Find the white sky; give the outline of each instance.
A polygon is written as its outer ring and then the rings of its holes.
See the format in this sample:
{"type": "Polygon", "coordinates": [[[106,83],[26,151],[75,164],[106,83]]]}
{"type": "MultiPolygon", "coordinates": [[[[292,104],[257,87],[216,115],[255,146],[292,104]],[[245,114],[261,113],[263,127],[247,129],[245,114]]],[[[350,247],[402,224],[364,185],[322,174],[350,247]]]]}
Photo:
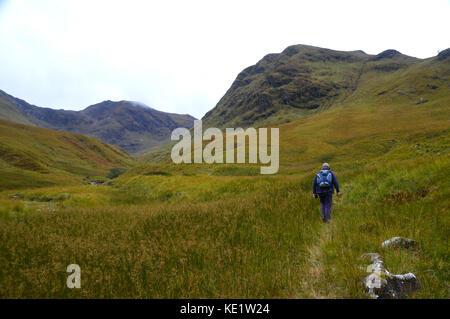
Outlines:
{"type": "Polygon", "coordinates": [[[450,0],[402,1],[261,1],[228,0],[182,1],[93,1],[0,0],[0,89],[38,106],[79,110],[104,100],[130,100],[142,102],[154,108],[168,112],[187,113],[200,118],[218,102],[241,70],[255,63],[268,53],[280,52],[289,45],[306,44],[340,50],[362,50],[373,55],[387,49],[395,49],[405,54],[422,58],[436,55],[438,51],[450,47],[450,0]]]}

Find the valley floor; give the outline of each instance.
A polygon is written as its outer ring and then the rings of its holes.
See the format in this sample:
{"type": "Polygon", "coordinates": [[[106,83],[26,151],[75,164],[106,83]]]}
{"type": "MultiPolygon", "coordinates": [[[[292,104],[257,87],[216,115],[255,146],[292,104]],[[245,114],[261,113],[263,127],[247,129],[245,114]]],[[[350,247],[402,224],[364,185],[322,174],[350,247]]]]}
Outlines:
{"type": "Polygon", "coordinates": [[[423,286],[411,298],[449,298],[449,234],[450,230],[449,205],[450,140],[447,108],[434,106],[432,111],[419,107],[407,108],[388,106],[364,109],[366,113],[350,108],[328,112],[313,121],[287,124],[279,129],[283,139],[280,151],[282,166],[277,176],[259,176],[259,166],[241,165],[206,165],[142,164],[100,186],[82,185],[6,190],[0,192],[0,298],[315,298],[366,298],[362,284],[367,262],[359,257],[366,252],[379,252],[384,258],[386,266],[392,274],[414,272],[423,286]],[[319,202],[311,196],[312,179],[321,162],[329,161],[341,184],[343,198],[335,198],[332,223],[323,225],[319,215],[319,202]],[[418,240],[419,246],[414,250],[382,249],[381,243],[394,235],[418,240]],[[70,263],[81,266],[81,289],[68,289],[66,268],[70,263]],[[316,129],[321,124],[328,129],[316,129]]]}
{"type": "Polygon", "coordinates": [[[388,269],[394,273],[414,272],[424,287],[411,297],[448,298],[449,262],[448,238],[449,232],[448,204],[449,188],[445,186],[449,170],[449,161],[447,156],[429,156],[419,159],[427,163],[418,167],[413,160],[404,160],[394,165],[383,163],[337,172],[342,184],[343,199],[336,198],[332,222],[326,226],[320,222],[318,201],[310,194],[311,174],[265,177],[188,175],[142,175],[118,179],[116,185],[49,188],[16,192],[3,192],[0,220],[1,251],[0,258],[0,297],[5,298],[21,297],[174,298],[218,297],[223,298],[366,298],[361,282],[366,273],[360,268],[368,262],[359,258],[365,252],[379,252],[384,256],[388,269]],[[393,236],[402,236],[416,239],[420,244],[417,250],[381,250],[381,242],[393,236]],[[66,287],[66,266],[73,263],[79,264],[82,271],[82,288],[71,290],[66,287]],[[184,184],[182,194],[174,185],[184,184]]]}

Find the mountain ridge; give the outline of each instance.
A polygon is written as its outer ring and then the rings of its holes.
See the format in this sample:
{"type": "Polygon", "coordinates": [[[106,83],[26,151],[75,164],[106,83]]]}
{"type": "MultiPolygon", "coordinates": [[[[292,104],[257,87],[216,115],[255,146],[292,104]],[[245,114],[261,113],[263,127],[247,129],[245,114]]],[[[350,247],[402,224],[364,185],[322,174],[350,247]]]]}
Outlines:
{"type": "Polygon", "coordinates": [[[426,68],[431,60],[440,63],[446,63],[449,49],[440,52],[439,56],[425,59],[421,59],[405,55],[394,49],[388,49],[376,55],[367,54],[361,50],[351,51],[341,51],[305,45],[291,45],[279,53],[271,53],[266,55],[255,64],[246,68],[238,74],[235,80],[213,109],[206,113],[202,119],[206,126],[255,126],[279,124],[289,122],[293,119],[312,115],[337,105],[347,99],[362,93],[357,91],[360,82],[369,79],[376,85],[385,77],[393,75],[400,78],[402,72],[412,70],[419,64],[426,68]]]}
{"type": "Polygon", "coordinates": [[[0,90],[0,117],[5,119],[24,124],[37,126],[56,130],[86,134],[107,143],[118,146],[130,153],[137,154],[145,152],[169,142],[170,132],[177,127],[192,127],[195,118],[187,114],[181,114],[162,112],[137,101],[114,101],[108,100],[91,105],[80,111],[47,108],[36,106],[0,90]]]}
{"type": "MultiPolygon", "coordinates": [[[[449,63],[450,49],[443,50],[437,56],[425,59],[420,59],[403,54],[393,49],[385,50],[376,55],[368,54],[361,50],[341,51],[305,45],[290,45],[281,52],[267,54],[255,64],[246,68],[239,73],[228,90],[214,107],[202,117],[205,127],[271,126],[289,122],[310,116],[344,104],[365,103],[374,99],[381,103],[387,98],[410,104],[421,103],[447,87],[450,80],[445,75],[450,69],[449,63]]],[[[60,110],[35,106],[0,90],[0,117],[28,125],[34,125],[57,130],[87,134],[107,143],[118,146],[135,155],[142,155],[168,144],[171,131],[178,127],[192,128],[195,117],[185,114],[168,113],[156,110],[142,103],[133,101],[114,101],[108,100],[91,105],[80,111],[60,110]]]]}

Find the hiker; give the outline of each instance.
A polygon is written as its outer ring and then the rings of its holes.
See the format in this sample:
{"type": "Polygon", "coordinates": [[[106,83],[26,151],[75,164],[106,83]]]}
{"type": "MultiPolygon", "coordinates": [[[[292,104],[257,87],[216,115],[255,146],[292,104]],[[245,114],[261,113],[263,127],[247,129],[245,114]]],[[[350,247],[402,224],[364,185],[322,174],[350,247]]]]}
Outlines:
{"type": "Polygon", "coordinates": [[[327,163],[323,163],[322,168],[316,175],[314,179],[313,186],[313,190],[314,198],[320,197],[321,209],[321,213],[322,219],[324,223],[328,223],[331,218],[332,196],[333,198],[334,188],[336,188],[337,194],[339,196],[341,196],[337,179],[334,173],[330,169],[330,165],[327,163]]]}

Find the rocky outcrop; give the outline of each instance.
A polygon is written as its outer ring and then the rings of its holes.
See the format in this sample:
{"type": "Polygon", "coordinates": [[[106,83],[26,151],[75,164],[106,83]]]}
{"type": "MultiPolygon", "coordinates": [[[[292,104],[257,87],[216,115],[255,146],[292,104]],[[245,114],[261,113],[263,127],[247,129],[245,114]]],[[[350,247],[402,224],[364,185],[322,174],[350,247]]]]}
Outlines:
{"type": "Polygon", "coordinates": [[[397,247],[404,248],[413,248],[417,246],[417,242],[415,240],[407,238],[399,237],[393,237],[383,242],[382,245],[383,248],[397,247]]]}
{"type": "Polygon", "coordinates": [[[428,100],[424,99],[423,100],[422,96],[416,104],[422,104],[428,102],[428,100]]]}
{"type": "MultiPolygon", "coordinates": [[[[364,258],[370,258],[372,263],[367,266],[366,270],[369,274],[364,280],[366,291],[369,296],[376,299],[380,298],[385,299],[395,299],[404,298],[409,294],[419,289],[420,289],[420,283],[416,276],[412,273],[409,273],[397,275],[392,274],[384,267],[382,257],[377,253],[367,253],[361,256],[364,258]]],[[[417,242],[412,239],[400,237],[392,237],[381,244],[382,248],[386,249],[393,248],[404,248],[409,249],[417,247],[417,242]]]]}
{"type": "Polygon", "coordinates": [[[439,51],[438,57],[437,55],[438,60],[444,60],[450,57],[450,48],[444,50],[440,52],[439,51]]]}
{"type": "Polygon", "coordinates": [[[371,59],[371,60],[376,61],[383,59],[392,59],[393,57],[401,55],[401,54],[399,51],[391,49],[389,49],[380,53],[371,59]]]}
{"type": "Polygon", "coordinates": [[[371,273],[364,279],[364,283],[368,295],[373,298],[378,299],[378,298],[385,299],[396,299],[405,298],[410,293],[414,292],[420,288],[420,283],[414,274],[410,273],[399,275],[393,275],[384,267],[382,257],[376,253],[366,253],[362,257],[371,259],[372,263],[367,268],[367,272],[371,273]]]}

